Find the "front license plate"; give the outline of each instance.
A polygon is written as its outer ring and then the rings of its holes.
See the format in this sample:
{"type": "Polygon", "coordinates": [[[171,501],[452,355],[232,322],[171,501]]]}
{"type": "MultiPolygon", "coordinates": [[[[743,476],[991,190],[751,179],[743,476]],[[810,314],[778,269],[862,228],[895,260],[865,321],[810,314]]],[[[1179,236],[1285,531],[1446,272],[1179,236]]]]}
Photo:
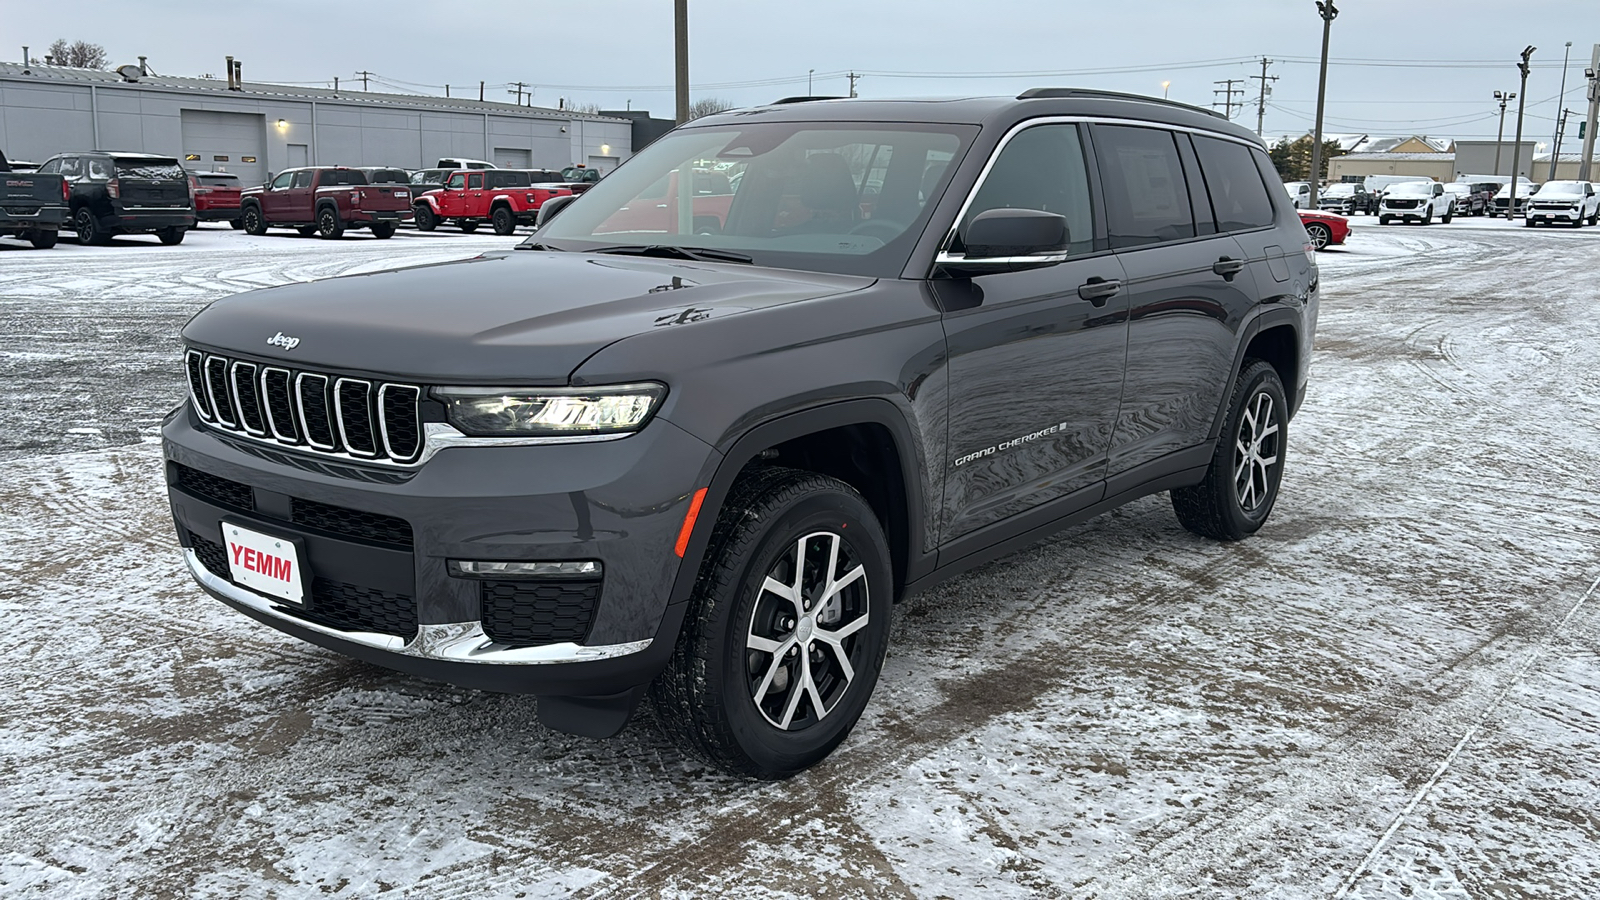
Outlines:
{"type": "Polygon", "coordinates": [[[294,540],[261,533],[224,520],[221,524],[232,578],[238,584],[299,605],[304,603],[304,580],[299,550],[294,540]]]}

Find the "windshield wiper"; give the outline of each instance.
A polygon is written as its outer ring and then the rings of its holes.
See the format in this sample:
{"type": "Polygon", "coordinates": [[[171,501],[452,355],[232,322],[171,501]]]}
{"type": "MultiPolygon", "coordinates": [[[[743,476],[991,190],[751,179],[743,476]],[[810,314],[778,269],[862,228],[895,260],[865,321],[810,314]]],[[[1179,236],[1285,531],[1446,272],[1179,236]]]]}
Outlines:
{"type": "Polygon", "coordinates": [[[656,244],[654,245],[622,245],[600,248],[589,251],[595,253],[630,255],[705,261],[727,262],[748,264],[753,262],[753,257],[745,254],[722,250],[656,244]]]}

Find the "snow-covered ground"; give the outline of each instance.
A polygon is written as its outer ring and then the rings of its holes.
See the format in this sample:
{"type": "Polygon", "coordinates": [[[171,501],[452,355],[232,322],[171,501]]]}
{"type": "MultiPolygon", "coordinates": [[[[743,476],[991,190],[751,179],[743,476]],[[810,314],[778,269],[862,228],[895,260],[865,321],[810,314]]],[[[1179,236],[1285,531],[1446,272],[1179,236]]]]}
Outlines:
{"type": "Polygon", "coordinates": [[[1591,898],[1600,884],[1600,535],[1593,496],[1600,465],[1600,229],[1549,232],[1481,220],[1385,229],[1359,216],[1349,247],[1320,254],[1326,287],[1310,400],[1293,425],[1285,490],[1269,527],[1245,543],[1217,545],[1181,531],[1163,497],[1148,498],[907,601],[898,610],[885,676],[862,724],[830,762],[783,784],[753,784],[713,774],[674,751],[645,715],[608,743],[554,734],[536,725],[532,699],[444,687],[349,660],[260,627],[201,594],[181,571],[166,508],[154,424],[182,395],[175,332],[206,301],[240,289],[506,247],[507,239],[438,234],[328,242],[203,230],[175,249],[129,239],[112,248],[0,249],[0,371],[9,401],[0,412],[0,667],[0,893],[47,897],[456,896],[1307,898],[1591,898]]]}

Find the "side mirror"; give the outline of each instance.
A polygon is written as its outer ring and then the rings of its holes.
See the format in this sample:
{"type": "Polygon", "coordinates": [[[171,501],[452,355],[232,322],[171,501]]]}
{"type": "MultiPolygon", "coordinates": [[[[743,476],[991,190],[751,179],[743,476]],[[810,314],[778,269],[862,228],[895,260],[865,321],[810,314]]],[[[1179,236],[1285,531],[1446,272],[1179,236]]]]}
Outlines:
{"type": "Polygon", "coordinates": [[[577,199],[577,195],[563,195],[548,199],[540,207],[536,216],[535,228],[543,227],[546,223],[554,218],[564,209],[577,199]]]}
{"type": "Polygon", "coordinates": [[[1069,230],[1065,217],[1057,214],[1027,209],[1000,208],[979,213],[967,227],[961,239],[966,251],[964,257],[941,253],[937,261],[943,270],[959,277],[1005,271],[1019,271],[1055,265],[1065,260],[1070,244],[1069,230]]]}

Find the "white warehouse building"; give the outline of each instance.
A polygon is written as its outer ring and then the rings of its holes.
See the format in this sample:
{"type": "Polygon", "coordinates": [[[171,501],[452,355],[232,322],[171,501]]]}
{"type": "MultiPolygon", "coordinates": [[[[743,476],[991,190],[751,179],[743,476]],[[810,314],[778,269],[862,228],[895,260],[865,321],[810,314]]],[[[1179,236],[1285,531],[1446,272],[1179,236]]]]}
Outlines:
{"type": "Polygon", "coordinates": [[[631,155],[632,123],[623,119],[479,100],[238,82],[227,79],[168,77],[142,73],[137,65],[117,72],[0,63],[0,149],[11,159],[39,162],[60,152],[100,149],[175,155],[189,170],[223,170],[239,175],[247,184],[265,182],[269,173],[301,165],[432,167],[444,157],[484,159],[506,168],[561,168],[578,162],[607,172],[631,155]]]}

